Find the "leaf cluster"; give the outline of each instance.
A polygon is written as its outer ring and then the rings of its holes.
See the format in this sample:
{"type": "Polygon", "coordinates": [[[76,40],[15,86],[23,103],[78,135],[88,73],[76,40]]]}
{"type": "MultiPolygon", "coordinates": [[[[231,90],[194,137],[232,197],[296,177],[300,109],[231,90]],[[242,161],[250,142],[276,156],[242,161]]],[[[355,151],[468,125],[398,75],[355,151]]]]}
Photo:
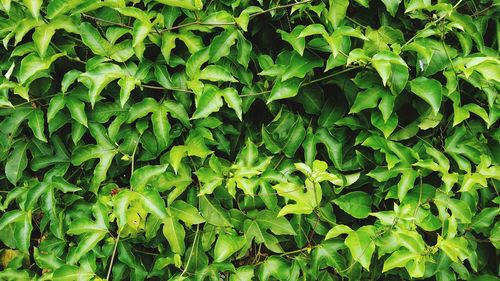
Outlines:
{"type": "Polygon", "coordinates": [[[500,240],[499,204],[500,162],[500,106],[499,13],[497,0],[440,1],[420,0],[307,0],[301,1],[213,0],[0,0],[0,254],[0,280],[417,280],[498,280],[500,240]]]}

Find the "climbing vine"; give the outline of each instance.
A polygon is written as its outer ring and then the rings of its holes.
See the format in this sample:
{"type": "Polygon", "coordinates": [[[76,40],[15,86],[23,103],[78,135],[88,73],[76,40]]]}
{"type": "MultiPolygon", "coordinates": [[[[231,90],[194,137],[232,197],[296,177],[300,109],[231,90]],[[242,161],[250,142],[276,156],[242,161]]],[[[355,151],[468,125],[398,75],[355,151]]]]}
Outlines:
{"type": "Polygon", "coordinates": [[[500,152],[498,120],[500,116],[499,10],[497,0],[309,0],[301,1],[279,0],[0,0],[0,8],[0,224],[0,280],[214,280],[499,280],[500,225],[499,216],[500,152]]]}

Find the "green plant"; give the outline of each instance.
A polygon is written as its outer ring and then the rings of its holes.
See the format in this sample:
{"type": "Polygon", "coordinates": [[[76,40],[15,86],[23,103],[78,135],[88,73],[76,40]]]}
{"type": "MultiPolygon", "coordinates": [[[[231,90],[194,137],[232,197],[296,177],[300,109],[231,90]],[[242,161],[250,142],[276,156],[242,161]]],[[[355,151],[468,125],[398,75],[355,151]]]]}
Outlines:
{"type": "Polygon", "coordinates": [[[499,272],[500,227],[499,214],[500,148],[498,123],[500,104],[497,94],[500,84],[498,2],[489,0],[449,1],[411,0],[310,0],[300,1],[224,0],[214,1],[192,0],[71,0],[1,0],[0,5],[0,34],[3,46],[0,52],[0,193],[0,234],[1,280],[142,280],[146,279],[201,280],[397,280],[415,278],[443,280],[470,279],[495,280],[499,272]]]}

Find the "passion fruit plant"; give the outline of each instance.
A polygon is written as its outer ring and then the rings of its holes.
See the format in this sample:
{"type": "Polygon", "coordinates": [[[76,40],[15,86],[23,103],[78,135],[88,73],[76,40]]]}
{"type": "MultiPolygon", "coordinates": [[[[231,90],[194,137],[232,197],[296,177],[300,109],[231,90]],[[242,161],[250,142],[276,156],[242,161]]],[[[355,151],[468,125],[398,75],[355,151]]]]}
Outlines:
{"type": "Polygon", "coordinates": [[[499,12],[497,0],[353,0],[264,1],[260,0],[22,0],[0,0],[0,74],[0,238],[0,280],[397,280],[419,278],[433,280],[498,280],[500,239],[499,205],[500,163],[500,113],[499,12]]]}

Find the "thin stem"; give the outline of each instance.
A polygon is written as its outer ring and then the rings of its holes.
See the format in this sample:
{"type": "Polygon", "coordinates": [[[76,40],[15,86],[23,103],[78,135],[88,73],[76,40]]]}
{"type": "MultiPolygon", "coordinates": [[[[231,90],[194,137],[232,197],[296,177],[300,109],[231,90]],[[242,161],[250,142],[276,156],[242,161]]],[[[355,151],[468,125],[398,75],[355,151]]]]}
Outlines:
{"type": "Polygon", "coordinates": [[[15,105],[13,105],[14,109],[16,107],[22,106],[28,104],[30,104],[32,102],[45,99],[53,97],[57,95],[58,94],[53,94],[45,96],[32,99],[31,99],[28,101],[15,105]]]}
{"type": "MultiPolygon", "coordinates": [[[[117,250],[117,246],[119,242],[120,238],[121,229],[119,228],[118,230],[116,239],[109,267],[107,274],[106,280],[109,280],[109,276],[110,277],[113,265],[114,259],[116,255],[117,250]]],[[[142,136],[142,133],[141,133],[138,138],[134,148],[133,152],[131,156],[131,174],[133,174],[134,170],[134,159],[138,146],[139,143],[142,136]]],[[[132,191],[132,186],[130,186],[130,190],[132,191]]]]}
{"type": "MultiPolygon", "coordinates": [[[[315,248],[319,247],[321,245],[316,245],[312,246],[309,246],[299,249],[287,252],[280,254],[280,256],[284,256],[296,254],[301,253],[306,251],[308,252],[315,248]]],[[[260,264],[266,261],[268,259],[264,259],[264,260],[257,262],[259,263],[253,264],[255,266],[260,264]]]]}
{"type": "Polygon", "coordinates": [[[267,90],[259,92],[255,93],[245,94],[239,95],[242,97],[252,96],[256,96],[264,94],[269,93],[272,91],[270,90],[267,90]]]}
{"type": "Polygon", "coordinates": [[[414,212],[413,216],[416,221],[418,213],[421,204],[423,193],[423,183],[422,176],[420,173],[419,178],[419,197],[417,205],[414,212]]]}
{"type": "Polygon", "coordinates": [[[311,0],[307,0],[305,1],[299,2],[282,5],[276,6],[275,7],[264,10],[250,15],[250,18],[263,14],[276,10],[284,8],[285,8],[308,3],[313,1],[311,0]]]}
{"type": "Polygon", "coordinates": [[[117,234],[117,238],[116,238],[114,246],[113,251],[111,258],[110,263],[107,274],[106,279],[107,281],[110,278],[113,265],[114,260],[116,255],[117,250],[117,246],[119,242],[121,229],[119,229],[117,234]]]}
{"type": "MultiPolygon", "coordinates": [[[[420,34],[428,29],[431,25],[426,25],[423,29],[418,32],[405,43],[401,46],[403,48],[417,38],[419,35],[420,34]]],[[[444,14],[433,22],[433,25],[436,24],[445,18],[446,18],[447,14],[444,14]]],[[[452,10],[455,10],[460,4],[463,0],[459,0],[453,7],[452,10]]]]}
{"type": "Polygon", "coordinates": [[[487,11],[492,8],[498,6],[498,4],[493,4],[489,6],[479,11],[478,11],[471,15],[471,17],[476,17],[487,11]]]}
{"type": "Polygon", "coordinates": [[[362,24],[356,20],[348,16],[345,17],[345,18],[357,25],[363,28],[364,29],[366,29],[366,26],[362,24]]]}
{"type": "Polygon", "coordinates": [[[116,22],[111,21],[103,19],[86,14],[82,13],[82,16],[93,20],[102,22],[106,23],[123,27],[130,29],[132,29],[132,27],[128,25],[122,23],[116,22]]]}
{"type": "Polygon", "coordinates": [[[141,87],[150,89],[161,90],[165,90],[178,91],[183,92],[194,93],[191,91],[186,89],[174,88],[167,88],[159,86],[155,86],[144,84],[142,84],[141,87]]]}
{"type": "Polygon", "coordinates": [[[359,260],[364,254],[371,244],[371,243],[375,243],[374,241],[384,234],[391,230],[395,225],[397,221],[397,217],[389,230],[385,230],[373,237],[366,247],[364,248],[362,252],[355,260],[350,266],[342,270],[336,272],[341,273],[342,273],[350,271],[358,262],[359,260]]]}
{"type": "Polygon", "coordinates": [[[186,275],[187,269],[188,268],[193,252],[194,248],[196,245],[198,235],[199,231],[199,225],[198,223],[197,228],[195,234],[193,245],[192,247],[186,263],[186,267],[184,267],[183,271],[181,273],[180,277],[182,277],[185,273],[186,275]]]}
{"type": "Polygon", "coordinates": [[[316,83],[322,81],[336,76],[350,71],[356,69],[361,68],[361,66],[356,66],[348,68],[347,68],[337,72],[331,74],[326,76],[315,79],[305,83],[301,84],[301,87],[316,83]]]}
{"type": "Polygon", "coordinates": [[[182,24],[168,28],[166,28],[158,31],[161,33],[170,31],[186,27],[194,25],[211,26],[226,26],[233,25],[237,24],[235,22],[227,23],[206,23],[199,21],[193,21],[195,22],[191,22],[182,24]]]}
{"type": "Polygon", "coordinates": [[[283,253],[279,256],[282,256],[291,255],[299,253],[306,251],[309,251],[319,246],[317,245],[313,245],[315,246],[310,246],[295,250],[283,253]]]}
{"type": "MultiPolygon", "coordinates": [[[[142,138],[142,133],[141,133],[138,138],[135,145],[133,152],[131,156],[131,175],[132,175],[134,171],[135,155],[138,148],[138,146],[140,142],[141,136],[142,138]]],[[[130,190],[132,191],[132,186],[130,186],[130,190]]]]}
{"type": "MultiPolygon", "coordinates": [[[[325,80],[336,76],[350,71],[356,69],[361,68],[361,66],[356,66],[348,68],[347,68],[329,75],[312,80],[304,83],[299,86],[300,88],[306,86],[325,80]]],[[[269,93],[273,90],[266,90],[264,91],[259,92],[255,93],[245,94],[240,95],[240,97],[255,96],[262,95],[268,93],[269,93]]]]}
{"type": "Polygon", "coordinates": [[[152,256],[156,256],[160,255],[158,253],[154,253],[141,250],[134,248],[132,248],[134,251],[140,253],[152,256]]]}

